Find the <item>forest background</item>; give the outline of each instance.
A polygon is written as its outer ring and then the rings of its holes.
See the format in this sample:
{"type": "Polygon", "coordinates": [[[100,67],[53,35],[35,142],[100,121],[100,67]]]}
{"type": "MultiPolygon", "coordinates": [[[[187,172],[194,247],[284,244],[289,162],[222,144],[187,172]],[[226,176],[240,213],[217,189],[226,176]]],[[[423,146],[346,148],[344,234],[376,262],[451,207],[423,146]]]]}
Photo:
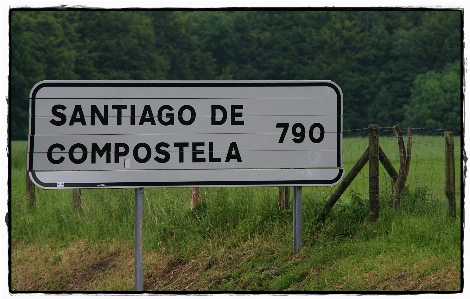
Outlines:
{"type": "Polygon", "coordinates": [[[447,9],[343,10],[298,10],[276,11],[266,9],[229,11],[197,10],[170,11],[164,10],[46,10],[14,9],[10,12],[10,95],[10,139],[26,141],[28,133],[29,92],[36,83],[42,80],[281,80],[332,80],[341,87],[344,97],[344,130],[363,128],[372,123],[388,126],[396,125],[438,129],[457,129],[461,127],[463,98],[462,81],[463,37],[463,11],[447,9]]]}

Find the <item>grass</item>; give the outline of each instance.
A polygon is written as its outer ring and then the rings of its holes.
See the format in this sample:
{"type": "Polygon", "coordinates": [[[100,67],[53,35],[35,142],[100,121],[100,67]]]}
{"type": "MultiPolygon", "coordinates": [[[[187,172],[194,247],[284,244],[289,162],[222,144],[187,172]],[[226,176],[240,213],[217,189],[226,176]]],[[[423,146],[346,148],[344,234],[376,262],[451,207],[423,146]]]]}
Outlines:
{"type": "MultiPolygon", "coordinates": [[[[316,215],[335,187],[303,187],[303,246],[299,254],[293,254],[292,233],[292,210],[277,211],[277,187],[232,188],[201,188],[201,203],[195,211],[189,210],[190,188],[158,188],[145,190],[144,207],[145,291],[316,291],[320,292],[345,291],[461,291],[461,237],[460,200],[458,200],[458,217],[455,221],[446,217],[446,204],[443,190],[443,137],[414,137],[412,162],[407,192],[403,195],[402,204],[398,212],[391,209],[390,181],[381,168],[381,214],[377,222],[368,223],[367,165],[331,212],[324,224],[315,223],[316,215]]],[[[11,142],[11,277],[10,286],[13,291],[132,291],[134,287],[134,189],[82,190],[83,201],[80,212],[72,211],[72,190],[44,190],[36,188],[37,203],[33,209],[28,209],[28,199],[25,195],[25,170],[26,142],[11,142]]],[[[343,156],[345,172],[349,170],[368,145],[365,138],[345,138],[343,142],[343,156]]],[[[383,137],[380,142],[382,147],[394,165],[399,165],[395,139],[383,137]]],[[[457,166],[461,159],[456,153],[457,166]]],[[[458,142],[455,153],[460,151],[458,142]]]]}

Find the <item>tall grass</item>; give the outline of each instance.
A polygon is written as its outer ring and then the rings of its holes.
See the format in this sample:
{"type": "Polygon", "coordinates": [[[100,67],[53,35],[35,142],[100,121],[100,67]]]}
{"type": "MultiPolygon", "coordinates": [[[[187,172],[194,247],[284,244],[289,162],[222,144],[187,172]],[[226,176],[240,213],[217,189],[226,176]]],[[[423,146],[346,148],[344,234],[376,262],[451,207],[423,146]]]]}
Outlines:
{"type": "MultiPolygon", "coordinates": [[[[314,219],[335,187],[303,187],[303,247],[301,255],[310,257],[305,266],[286,262],[292,251],[292,210],[278,211],[277,204],[278,189],[273,187],[229,188],[201,188],[201,203],[195,211],[189,210],[190,188],[145,188],[144,209],[144,246],[146,250],[163,251],[179,260],[185,260],[201,252],[220,254],[221,247],[228,251],[251,244],[250,261],[242,261],[244,274],[236,272],[212,284],[210,288],[219,290],[240,288],[240,282],[236,275],[252,275],[246,281],[257,282],[249,288],[281,289],[301,283],[303,289],[320,290],[331,282],[348,275],[342,267],[356,265],[357,269],[348,271],[368,271],[381,261],[388,262],[399,256],[403,263],[414,263],[422,255],[437,256],[445,262],[459,258],[461,241],[460,204],[458,199],[458,219],[454,221],[446,217],[446,204],[443,189],[444,178],[437,175],[441,170],[443,158],[423,146],[443,146],[443,139],[432,137],[422,137],[420,141],[414,143],[411,171],[407,190],[403,195],[402,204],[397,212],[392,209],[391,184],[381,168],[381,215],[376,223],[367,223],[368,204],[367,185],[363,182],[368,176],[366,167],[332,210],[323,224],[316,223],[314,219]],[[324,269],[326,264],[332,266],[322,274],[323,282],[308,277],[314,267],[324,269]],[[290,265],[285,267],[276,268],[274,276],[259,273],[259,268],[271,269],[272,263],[290,265]],[[430,185],[426,181],[430,173],[437,173],[430,185]],[[345,258],[340,262],[333,260],[339,256],[345,258]],[[256,260],[257,266],[248,264],[256,260]]],[[[36,188],[36,207],[28,209],[28,199],[25,195],[25,168],[26,142],[13,142],[11,149],[11,231],[12,241],[42,244],[53,243],[57,246],[64,246],[76,240],[87,239],[91,242],[99,242],[103,240],[134,240],[134,189],[110,189],[82,190],[83,201],[80,212],[72,209],[72,190],[44,190],[36,188]]],[[[364,138],[345,138],[343,144],[344,151],[343,155],[345,172],[349,170],[368,145],[364,138]]],[[[396,140],[383,138],[381,144],[394,165],[398,164],[398,155],[391,154],[392,150],[396,150],[396,140]]],[[[351,277],[348,287],[352,289],[359,287],[360,281],[351,277]]],[[[456,165],[460,164],[460,155],[456,154],[456,165]]]]}
{"type": "MultiPolygon", "coordinates": [[[[286,222],[291,218],[290,211],[281,212],[277,211],[277,187],[254,187],[250,188],[201,188],[201,206],[194,212],[189,209],[190,193],[189,188],[158,188],[145,190],[145,210],[146,246],[157,247],[161,244],[172,246],[175,242],[184,243],[189,239],[210,238],[217,234],[232,234],[234,230],[243,239],[259,233],[273,225],[286,222]]],[[[13,142],[11,150],[11,193],[12,237],[31,241],[53,239],[63,240],[86,237],[93,240],[112,238],[122,239],[132,237],[133,233],[134,203],[134,191],[130,189],[122,189],[82,190],[83,201],[81,212],[73,212],[71,204],[72,190],[44,190],[36,188],[37,201],[35,209],[29,211],[25,194],[26,142],[13,142]]],[[[443,170],[443,155],[436,158],[436,152],[428,150],[443,144],[443,138],[433,137],[422,137],[414,140],[412,163],[409,179],[409,193],[405,196],[400,212],[417,213],[427,215],[435,213],[441,214],[445,212],[445,207],[443,187],[444,177],[437,174],[443,170]],[[419,177],[435,173],[434,182],[427,182],[419,177]],[[441,196],[436,198],[435,193],[441,196]]],[[[368,171],[367,165],[334,209],[334,213],[341,215],[343,221],[337,220],[338,225],[343,225],[351,230],[355,227],[344,220],[351,216],[362,221],[367,211],[367,182],[368,171]]],[[[304,187],[303,196],[303,210],[305,222],[313,221],[319,209],[334,189],[334,187],[304,187]]],[[[367,146],[365,138],[345,138],[343,144],[343,154],[344,166],[346,173],[367,146]]],[[[390,203],[391,181],[386,176],[385,170],[381,168],[381,203],[384,208],[390,203]]],[[[396,147],[396,141],[391,138],[382,138],[381,145],[396,166],[399,154],[390,151],[396,147]]],[[[460,154],[456,155],[457,166],[460,162],[460,154]]],[[[456,154],[460,150],[457,141],[456,154]]]]}

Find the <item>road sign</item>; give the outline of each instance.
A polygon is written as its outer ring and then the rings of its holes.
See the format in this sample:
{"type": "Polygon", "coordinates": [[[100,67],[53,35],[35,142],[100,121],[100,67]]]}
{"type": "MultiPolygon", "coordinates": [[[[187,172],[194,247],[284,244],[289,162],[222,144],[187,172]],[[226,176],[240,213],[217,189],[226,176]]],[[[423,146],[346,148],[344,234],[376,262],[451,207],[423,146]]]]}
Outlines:
{"type": "Polygon", "coordinates": [[[34,86],[30,95],[30,131],[28,151],[28,170],[33,181],[42,188],[125,188],[179,186],[272,186],[333,185],[342,178],[342,94],[340,88],[332,81],[42,81],[34,86]]]}

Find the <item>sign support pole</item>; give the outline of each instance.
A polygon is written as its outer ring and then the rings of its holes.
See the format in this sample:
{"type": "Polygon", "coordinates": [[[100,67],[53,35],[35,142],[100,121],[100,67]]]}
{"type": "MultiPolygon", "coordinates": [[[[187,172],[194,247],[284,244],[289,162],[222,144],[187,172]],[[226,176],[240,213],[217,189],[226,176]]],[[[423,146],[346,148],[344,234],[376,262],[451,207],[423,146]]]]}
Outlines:
{"type": "Polygon", "coordinates": [[[135,188],[135,291],[143,291],[144,284],[143,255],[143,206],[144,188],[135,188]]]}
{"type": "Polygon", "coordinates": [[[301,202],[302,196],[302,187],[300,186],[295,186],[294,188],[294,192],[293,215],[293,223],[294,245],[294,253],[298,253],[299,252],[302,245],[302,206],[301,202]]]}

